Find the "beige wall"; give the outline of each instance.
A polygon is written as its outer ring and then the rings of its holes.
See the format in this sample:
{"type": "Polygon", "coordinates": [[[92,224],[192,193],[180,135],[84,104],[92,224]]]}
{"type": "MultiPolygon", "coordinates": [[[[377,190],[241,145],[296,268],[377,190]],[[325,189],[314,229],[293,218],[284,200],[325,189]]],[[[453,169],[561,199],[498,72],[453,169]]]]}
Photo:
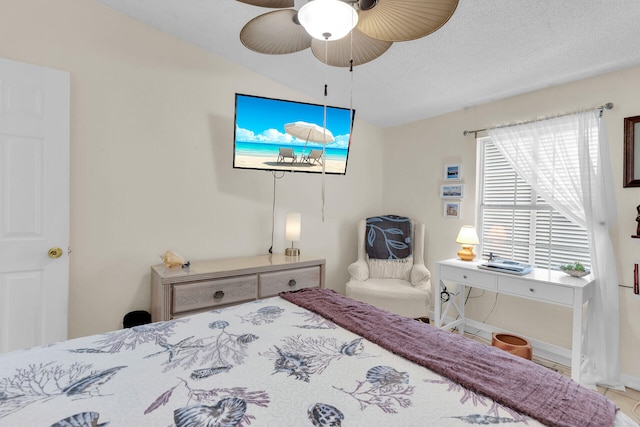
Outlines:
{"type": "MultiPolygon", "coordinates": [[[[640,241],[629,237],[636,232],[636,207],[640,202],[640,188],[623,188],[623,118],[640,114],[640,101],[634,88],[640,87],[640,67],[539,91],[385,130],[385,180],[384,203],[387,210],[396,205],[403,213],[424,219],[427,224],[427,265],[435,273],[435,261],[455,257],[458,249],[455,239],[460,226],[464,224],[475,224],[476,145],[473,136],[462,136],[464,131],[567,112],[611,102],[615,104],[614,110],[604,112],[611,149],[618,214],[618,220],[611,232],[616,253],[620,282],[624,287],[620,287],[621,357],[623,373],[636,378],[640,377],[637,355],[640,351],[640,298],[632,293],[633,263],[640,258],[640,241]],[[446,163],[461,163],[465,189],[460,219],[443,218],[443,208],[438,193],[446,163]]],[[[492,312],[496,298],[494,293],[474,291],[468,305],[470,315],[480,321],[486,318],[488,323],[570,348],[571,314],[569,310],[500,295],[492,312]]]]}
{"type": "MultiPolygon", "coordinates": [[[[123,315],[134,309],[150,308],[149,268],[166,249],[173,249],[189,260],[263,254],[271,246],[271,218],[274,180],[271,173],[232,169],[234,98],[236,92],[314,102],[289,89],[88,0],[0,0],[0,57],[66,70],[71,74],[71,230],[69,335],[74,337],[120,328],[123,315]]],[[[304,253],[327,258],[327,285],[342,292],[348,277],[345,267],[356,258],[355,226],[359,218],[380,210],[381,200],[382,139],[380,129],[356,119],[351,153],[346,176],[327,176],[325,223],[321,218],[321,175],[312,174],[287,174],[277,181],[274,251],[284,252],[284,217],[290,209],[302,212],[302,234],[299,246],[304,253]]]]}

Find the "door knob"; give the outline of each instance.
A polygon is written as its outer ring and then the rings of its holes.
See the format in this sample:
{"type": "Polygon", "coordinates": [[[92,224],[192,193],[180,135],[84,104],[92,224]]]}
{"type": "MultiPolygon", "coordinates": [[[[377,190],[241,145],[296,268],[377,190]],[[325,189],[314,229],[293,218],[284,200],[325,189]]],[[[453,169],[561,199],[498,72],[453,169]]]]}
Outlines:
{"type": "Polygon", "coordinates": [[[63,255],[63,251],[61,248],[57,247],[54,247],[50,249],[49,248],[48,255],[51,258],[58,258],[63,255]]]}

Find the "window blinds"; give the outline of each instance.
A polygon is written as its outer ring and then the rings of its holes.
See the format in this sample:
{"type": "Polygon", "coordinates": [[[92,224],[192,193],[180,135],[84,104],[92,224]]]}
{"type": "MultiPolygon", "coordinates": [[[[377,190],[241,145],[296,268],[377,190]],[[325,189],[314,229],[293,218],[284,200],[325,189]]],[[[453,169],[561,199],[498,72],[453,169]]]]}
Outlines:
{"type": "Polygon", "coordinates": [[[519,177],[488,137],[479,140],[481,154],[480,177],[479,219],[483,254],[487,256],[490,252],[497,256],[531,264],[543,268],[558,269],[561,264],[578,261],[590,269],[590,260],[587,231],[572,222],[556,211],[533,191],[532,187],[519,177]]]}

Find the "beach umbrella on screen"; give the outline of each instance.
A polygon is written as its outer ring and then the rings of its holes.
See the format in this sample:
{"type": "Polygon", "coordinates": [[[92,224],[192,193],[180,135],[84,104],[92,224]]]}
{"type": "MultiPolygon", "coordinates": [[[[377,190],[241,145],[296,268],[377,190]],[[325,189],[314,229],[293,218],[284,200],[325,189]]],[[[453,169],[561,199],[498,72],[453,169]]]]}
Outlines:
{"type": "MultiPolygon", "coordinates": [[[[333,142],[334,138],[331,131],[316,124],[302,121],[296,121],[296,122],[285,124],[285,132],[301,140],[305,140],[305,144],[302,151],[302,155],[304,155],[308,142],[316,142],[325,145],[333,142]]],[[[322,160],[324,165],[325,151],[323,146],[322,160]]],[[[324,166],[323,167],[323,173],[324,171],[324,166]]]]}
{"type": "Polygon", "coordinates": [[[331,131],[315,124],[301,121],[296,121],[296,122],[285,124],[285,132],[301,140],[305,140],[305,142],[315,142],[323,144],[327,144],[333,142],[334,138],[331,131]]]}

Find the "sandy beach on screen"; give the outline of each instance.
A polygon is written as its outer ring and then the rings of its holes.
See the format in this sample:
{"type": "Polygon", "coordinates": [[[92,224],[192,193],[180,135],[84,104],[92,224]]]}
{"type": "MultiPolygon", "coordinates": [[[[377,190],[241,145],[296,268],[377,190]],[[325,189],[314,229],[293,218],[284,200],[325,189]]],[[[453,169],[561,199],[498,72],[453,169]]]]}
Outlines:
{"type": "MultiPolygon", "coordinates": [[[[250,168],[266,168],[278,170],[293,171],[322,172],[322,165],[311,165],[306,162],[301,162],[297,161],[293,163],[288,160],[278,163],[274,157],[269,157],[242,155],[236,155],[235,167],[250,168]]],[[[326,161],[325,172],[344,173],[344,163],[339,161],[327,159],[326,161]]]]}

